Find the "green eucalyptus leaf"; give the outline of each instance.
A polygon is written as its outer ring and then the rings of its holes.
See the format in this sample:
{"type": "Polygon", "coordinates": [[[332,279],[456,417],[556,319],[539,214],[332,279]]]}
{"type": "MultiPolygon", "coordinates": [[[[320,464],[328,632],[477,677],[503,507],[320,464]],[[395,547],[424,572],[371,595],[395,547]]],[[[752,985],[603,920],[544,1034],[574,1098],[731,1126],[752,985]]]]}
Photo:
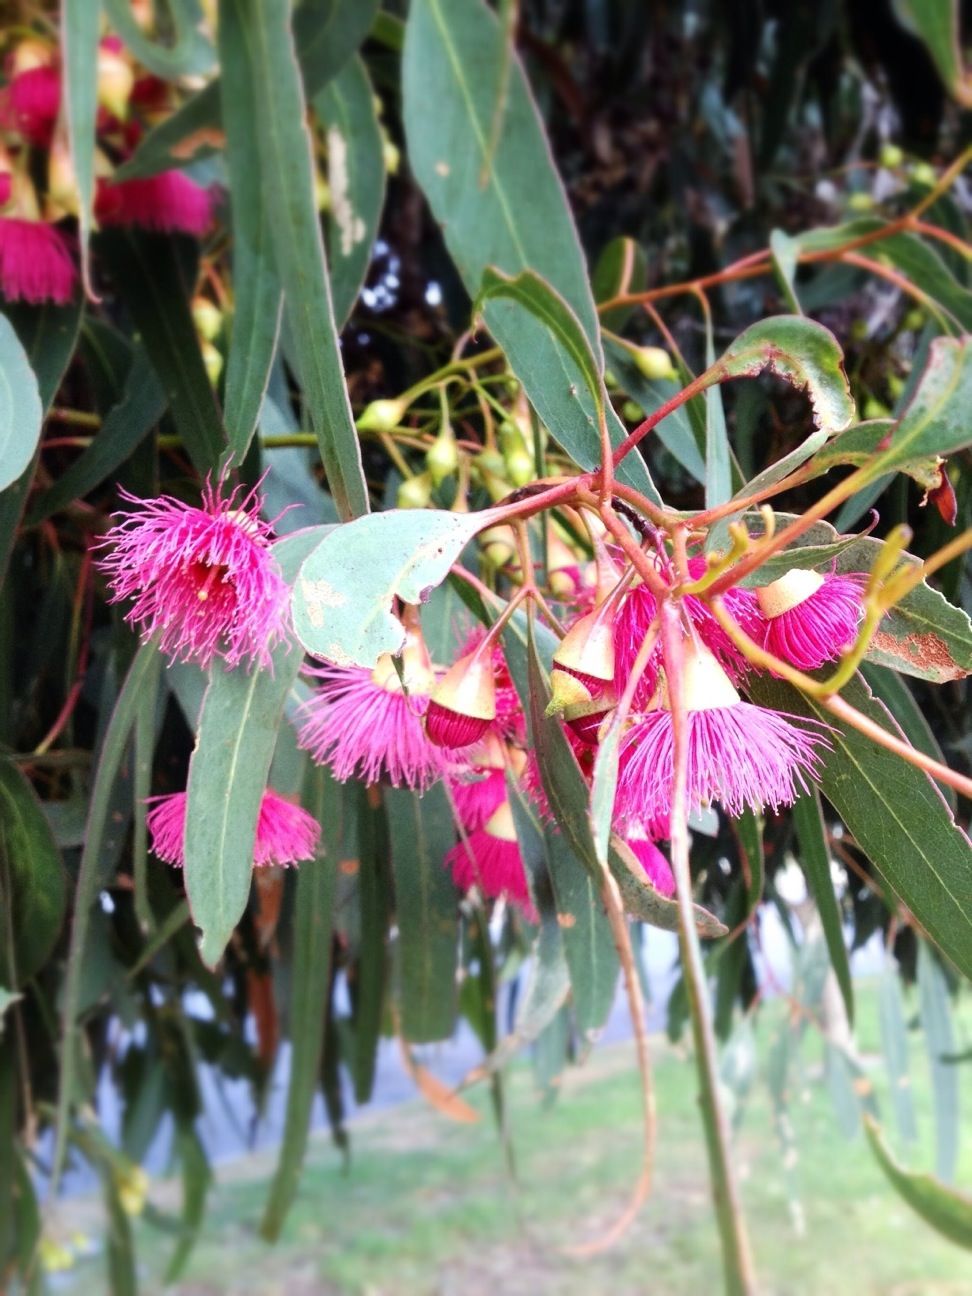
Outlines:
{"type": "Polygon", "coordinates": [[[280,324],[282,294],[273,259],[270,210],[263,201],[261,169],[254,164],[253,144],[258,132],[257,109],[252,90],[256,75],[249,43],[237,18],[234,0],[221,0],[219,30],[221,77],[218,83],[221,115],[226,134],[226,164],[229,177],[232,238],[234,303],[225,379],[225,420],[233,460],[241,464],[255,431],[269,380],[280,324]]]}
{"type": "Polygon", "coordinates": [[[900,976],[887,959],[879,980],[879,1021],[882,1049],[887,1069],[891,1098],[900,1137],[907,1142],[916,1142],[918,1133],[909,1064],[908,1035],[900,976]]]}
{"type": "Polygon", "coordinates": [[[914,1212],[953,1243],[968,1250],[972,1250],[972,1197],[947,1187],[929,1174],[907,1171],[896,1161],[887,1145],[880,1128],[874,1120],[866,1118],[864,1124],[870,1147],[888,1180],[914,1212]]]}
{"type": "Polygon", "coordinates": [[[297,636],[308,651],[336,664],[373,667],[382,653],[398,653],[405,644],[405,629],[391,610],[394,597],[411,604],[423,603],[429,591],[441,583],[467,543],[481,527],[488,525],[488,513],[460,514],[431,510],[388,510],[333,529],[302,565],[293,592],[293,616],[297,636]]]}
{"type": "Polygon", "coordinates": [[[305,806],[322,825],[322,844],[313,860],[300,864],[294,906],[293,956],[290,990],[290,1014],[291,1062],[284,1131],[276,1170],[259,1232],[269,1242],[277,1239],[296,1192],[306,1151],[313,1102],[319,1082],[325,1034],[325,1014],[321,1001],[329,980],[339,844],[333,830],[339,819],[340,789],[323,767],[313,767],[308,774],[303,797],[305,806]]]}
{"type": "Polygon", "coordinates": [[[62,47],[64,112],[72,167],[78,195],[81,260],[85,282],[88,278],[88,245],[92,227],[95,178],[95,143],[98,108],[98,48],[100,5],[96,0],[65,0],[62,10],[61,39],[62,47]]]}
{"type": "Polygon", "coordinates": [[[0,981],[13,991],[20,988],[44,966],[62,929],[67,901],[67,878],[62,859],[47,818],[31,785],[13,763],[0,759],[0,981]]]}
{"type": "MultiPolygon", "coordinates": [[[[210,968],[218,961],[247,903],[250,890],[257,820],[284,706],[300,667],[303,653],[288,640],[273,650],[271,668],[226,670],[220,661],[213,665],[198,724],[196,746],[189,767],[185,845],[185,884],[194,922],[202,931],[200,954],[210,968]]],[[[292,579],[300,563],[318,539],[318,528],[291,534],[273,547],[285,579],[292,579]]]]}
{"type": "Polygon", "coordinates": [[[844,937],[842,916],[834,890],[826,831],[819,795],[816,789],[799,797],[791,810],[799,844],[798,858],[820,917],[831,964],[835,972],[850,1022],[854,1021],[854,1000],[850,966],[844,937]]]}
{"type": "Polygon", "coordinates": [[[226,441],[219,407],[205,368],[190,307],[196,272],[196,249],[187,239],[115,228],[100,233],[94,243],[97,254],[110,267],[115,284],[130,313],[168,400],[173,419],[196,469],[203,475],[214,469],[226,441]]]}
{"type": "MultiPolygon", "coordinates": [[[[851,465],[858,467],[868,464],[887,447],[894,425],[893,420],[881,419],[858,424],[837,435],[806,464],[805,471],[817,476],[838,465],[851,465]]],[[[910,476],[926,491],[937,489],[942,483],[942,458],[937,454],[919,454],[903,458],[895,464],[895,469],[910,476]]]]}
{"type": "Polygon", "coordinates": [[[949,93],[966,109],[972,102],[972,85],[964,64],[960,34],[960,6],[958,0],[899,0],[900,9],[909,19],[927,48],[949,93]]]}
{"type": "Polygon", "coordinates": [[[385,795],[395,892],[395,910],[398,928],[398,998],[403,1038],[417,1044],[450,1038],[455,1026],[457,992],[455,970],[458,941],[458,897],[443,858],[457,839],[451,809],[444,785],[439,783],[421,797],[407,789],[387,789],[385,795]]]}
{"type": "Polygon", "coordinates": [[[0,314],[0,490],[18,480],[32,462],[41,432],[42,409],[37,380],[28,360],[26,352],[9,320],[0,314]]]}
{"type": "Polygon", "coordinates": [[[955,1053],[956,1045],[949,999],[949,991],[944,972],[937,957],[923,940],[918,947],[917,974],[921,1019],[934,1096],[935,1148],[936,1175],[942,1180],[950,1182],[954,1179],[957,1165],[959,1141],[959,1072],[949,1060],[955,1053]]]}
{"type": "Polygon", "coordinates": [[[141,64],[154,74],[165,79],[204,75],[212,70],[215,62],[215,51],[204,30],[202,3],[198,0],[166,0],[166,10],[174,39],[165,44],[152,40],[141,28],[127,0],[103,0],[112,26],[141,64]]]}
{"type": "Polygon", "coordinates": [[[327,266],[317,205],[310,132],[306,122],[306,101],[295,53],[288,0],[226,0],[224,13],[233,14],[243,39],[252,50],[253,96],[257,127],[256,140],[262,191],[301,386],[338,514],[345,519],[368,513],[369,504],[358,439],[347,394],[331,299],[327,266]]]}
{"type": "MultiPolygon", "coordinates": [[[[476,298],[488,266],[510,278],[529,270],[560,299],[586,337],[600,377],[603,367],[599,325],[578,238],[523,69],[515,53],[510,51],[499,19],[482,0],[416,0],[409,10],[403,65],[404,118],[410,161],[469,294],[476,298]]],[[[541,419],[582,468],[593,469],[601,460],[596,405],[584,398],[583,373],[555,333],[522,300],[495,299],[484,314],[491,333],[504,351],[541,419]]],[[[618,477],[656,500],[658,496],[641,456],[629,455],[619,468],[618,477]]],[[[606,411],[612,443],[620,443],[626,432],[611,408],[606,411]]]]}
{"type": "Polygon", "coordinates": [[[326,131],[329,202],[327,213],[327,238],[334,317],[339,330],[347,322],[366,277],[381,216],[385,190],[384,144],[376,110],[374,92],[363,60],[355,56],[313,99],[314,108],[326,131]]]}
{"type": "Polygon", "coordinates": [[[972,444],[972,429],[967,416],[972,400],[972,340],[938,337],[931,342],[925,369],[917,386],[899,421],[887,434],[886,443],[870,462],[870,476],[876,476],[893,469],[902,469],[918,460],[947,455],[972,444]]]}
{"type": "MultiPolygon", "coordinates": [[[[820,789],[835,808],[860,849],[868,856],[881,881],[907,905],[924,930],[966,975],[972,975],[972,847],[929,776],[899,756],[878,745],[845,723],[839,723],[815,700],[805,696],[784,681],[754,676],[746,687],[756,702],[778,710],[831,725],[833,750],[826,755],[820,789]]],[[[859,676],[841,691],[846,701],[871,720],[900,737],[900,731],[886,708],[874,698],[859,676]]]]}

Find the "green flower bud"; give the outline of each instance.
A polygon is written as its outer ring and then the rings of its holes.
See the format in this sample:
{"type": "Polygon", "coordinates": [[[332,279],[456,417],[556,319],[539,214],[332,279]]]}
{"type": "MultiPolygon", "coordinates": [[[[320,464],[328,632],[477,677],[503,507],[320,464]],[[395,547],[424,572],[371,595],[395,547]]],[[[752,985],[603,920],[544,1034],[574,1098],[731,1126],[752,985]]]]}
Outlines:
{"type": "Polygon", "coordinates": [[[919,308],[912,308],[906,314],[903,321],[903,326],[906,330],[913,331],[919,331],[924,327],[925,321],[925,313],[919,308]]]}
{"type": "Polygon", "coordinates": [[[215,345],[204,338],[201,343],[201,347],[204,364],[211,385],[216,388],[224,365],[224,357],[215,345]]]}
{"type": "Polygon", "coordinates": [[[650,380],[672,379],[677,376],[669,353],[663,348],[652,346],[645,346],[634,349],[633,358],[636,365],[641,374],[650,380]]]}
{"type": "Polygon", "coordinates": [[[430,473],[426,473],[404,480],[398,488],[396,504],[399,509],[415,509],[427,507],[431,497],[432,483],[430,473]]]}
{"type": "Polygon", "coordinates": [[[886,142],[882,146],[879,153],[879,161],[881,166],[888,169],[895,169],[901,166],[904,160],[904,154],[902,149],[897,145],[890,142],[886,142]]]}
{"type": "Polygon", "coordinates": [[[869,397],[865,402],[862,411],[863,420],[882,419],[889,417],[890,411],[885,404],[873,397],[869,397]]]}
{"type": "Polygon", "coordinates": [[[535,468],[532,456],[524,449],[513,449],[505,458],[506,471],[510,480],[514,486],[522,486],[533,480],[535,475],[535,468]]]}
{"type": "Polygon", "coordinates": [[[403,400],[384,399],[371,402],[357,419],[358,428],[365,431],[389,432],[398,427],[407,407],[403,400]]]}
{"type": "Polygon", "coordinates": [[[201,337],[211,342],[215,340],[222,327],[222,313],[216,305],[207,298],[200,296],[195,296],[192,302],[192,314],[197,331],[201,337]]]}
{"type": "Polygon", "coordinates": [[[919,187],[932,188],[937,181],[937,175],[935,170],[928,162],[919,162],[912,165],[910,173],[912,182],[919,187]]]}
{"type": "Polygon", "coordinates": [[[425,462],[433,485],[437,486],[449,476],[456,472],[460,460],[454,434],[450,425],[445,424],[426,454],[425,462]]]}
{"type": "Polygon", "coordinates": [[[645,416],[642,407],[632,400],[628,400],[623,403],[621,411],[622,415],[626,422],[637,423],[642,421],[645,416]]]}
{"type": "Polygon", "coordinates": [[[874,200],[872,194],[861,191],[850,194],[847,200],[847,206],[850,211],[857,212],[866,212],[872,210],[874,206],[874,200]]]}

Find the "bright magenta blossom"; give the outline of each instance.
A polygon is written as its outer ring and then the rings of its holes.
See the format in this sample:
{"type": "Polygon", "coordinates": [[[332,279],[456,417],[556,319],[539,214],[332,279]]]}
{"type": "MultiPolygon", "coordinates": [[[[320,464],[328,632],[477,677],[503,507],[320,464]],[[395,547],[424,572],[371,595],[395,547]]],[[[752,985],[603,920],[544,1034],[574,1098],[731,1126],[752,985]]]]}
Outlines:
{"type": "Polygon", "coordinates": [[[31,144],[46,149],[51,142],[60,107],[61,91],[59,70],[51,64],[28,68],[15,74],[0,92],[0,128],[18,133],[31,144]]]}
{"type": "MultiPolygon", "coordinates": [[[[800,728],[784,714],[741,701],[729,678],[708,649],[686,647],[685,684],[689,738],[688,771],[688,809],[694,812],[710,802],[719,802],[731,816],[738,816],[747,807],[755,811],[789,805],[809,786],[807,778],[819,773],[819,748],[830,746],[824,734],[800,728]]],[[[615,809],[621,823],[641,823],[649,835],[663,837],[668,835],[674,775],[674,741],[671,715],[664,700],[661,707],[640,716],[622,739],[615,809]]]]}
{"type": "Polygon", "coordinates": [[[116,181],[103,180],[98,183],[94,213],[102,226],[135,226],[157,232],[181,232],[201,237],[209,229],[213,216],[213,200],[210,190],[197,184],[179,171],[166,171],[150,177],[116,181]]]}
{"type": "Polygon", "coordinates": [[[404,671],[408,692],[407,697],[389,655],[382,657],[373,672],[365,668],[325,665],[308,672],[321,682],[303,708],[305,720],[297,739],[318,764],[327,764],[339,782],[359,778],[370,784],[385,778],[394,786],[425,790],[444,776],[450,766],[449,755],[427,738],[422,723],[434,679],[423,645],[412,642],[406,646],[404,671]]]}
{"type": "Polygon", "coordinates": [[[454,777],[449,779],[449,790],[456,814],[463,827],[468,830],[481,827],[507,799],[507,789],[505,768],[478,770],[468,777],[454,777]]]}
{"type": "MultiPolygon", "coordinates": [[[[253,862],[256,867],[293,865],[314,857],[321,833],[320,824],[305,810],[267,788],[262,797],[257,823],[253,862]]],[[[183,866],[185,861],[184,845],[187,802],[187,792],[151,797],[146,822],[152,841],[152,850],[159,859],[174,866],[183,866]]]]}
{"type": "MultiPolygon", "coordinates": [[[[617,687],[620,692],[630,674],[643,641],[657,615],[657,601],[649,589],[641,584],[634,587],[623,600],[616,616],[614,630],[617,687]]],[[[699,637],[731,679],[737,682],[745,675],[749,665],[701,598],[689,595],[684,598],[684,606],[699,637]]],[[[756,637],[762,624],[755,590],[731,588],[723,596],[723,603],[733,618],[747,634],[756,637]]],[[[656,688],[661,661],[661,645],[656,645],[635,694],[635,708],[646,708],[656,688]]],[[[705,573],[706,563],[703,557],[692,557],[688,563],[690,577],[695,580],[705,573]]]]}
{"type": "Polygon", "coordinates": [[[840,575],[793,569],[771,584],[756,591],[764,620],[758,640],[766,650],[804,671],[812,670],[835,658],[855,640],[864,613],[862,594],[865,578],[862,574],[840,575]]]}
{"type": "Polygon", "coordinates": [[[502,896],[517,906],[530,921],[537,921],[538,917],[531,898],[509,803],[505,800],[483,826],[470,833],[447,853],[445,861],[457,886],[464,891],[477,885],[487,898],[496,898],[502,896]]]}
{"type": "Polygon", "coordinates": [[[65,304],[71,300],[77,277],[75,266],[64,234],[52,224],[42,221],[0,216],[0,292],[9,301],[22,301],[32,304],[48,303],[65,304]]]}
{"type": "Polygon", "coordinates": [[[246,661],[269,666],[271,650],[287,635],[289,592],[270,549],[271,526],[258,517],[263,498],[254,490],[241,497],[240,489],[221,499],[218,487],[205,484],[202,507],[191,506],[169,496],[144,501],[122,492],[138,508],[113,515],[119,519],[99,543],[111,551],[97,564],[108,576],[112,602],[134,599],[125,619],[146,639],[159,633],[161,651],[176,660],[195,662],[206,668],[218,655],[232,668],[246,661]]]}

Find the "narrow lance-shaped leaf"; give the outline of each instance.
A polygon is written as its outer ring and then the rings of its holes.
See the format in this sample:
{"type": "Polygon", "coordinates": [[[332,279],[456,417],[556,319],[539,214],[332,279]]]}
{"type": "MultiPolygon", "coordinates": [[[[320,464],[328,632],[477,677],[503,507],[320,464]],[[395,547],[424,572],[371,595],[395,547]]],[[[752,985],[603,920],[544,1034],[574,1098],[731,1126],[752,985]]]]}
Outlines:
{"type": "Polygon", "coordinates": [[[337,813],[340,791],[325,769],[315,766],[308,775],[303,802],[323,827],[323,847],[314,859],[300,865],[294,905],[294,944],[290,1008],[291,1061],[286,1116],[279,1160],[261,1224],[261,1235],[271,1241],[277,1238],[295,1194],[306,1150],[312,1108],[320,1073],[325,1027],[325,998],[331,956],[333,908],[338,864],[334,827],[340,818],[337,813]]]}
{"type": "MultiPolygon", "coordinates": [[[[285,702],[303,659],[300,649],[288,640],[273,650],[271,668],[226,670],[221,661],[214,664],[203,703],[188,777],[184,877],[194,923],[201,929],[200,957],[211,967],[219,959],[248,901],[253,863],[257,820],[285,702]]],[[[319,537],[317,528],[278,540],[273,550],[285,579],[292,580],[300,562],[319,537]]]]}
{"type": "Polygon", "coordinates": [[[327,175],[330,199],[327,215],[329,265],[334,315],[338,328],[342,328],[350,315],[367,274],[381,215],[385,188],[384,143],[376,109],[376,98],[363,61],[355,56],[313,99],[314,107],[325,128],[327,148],[327,175]]]}
{"type": "Polygon", "coordinates": [[[950,1010],[948,989],[943,970],[926,943],[921,942],[918,949],[917,976],[922,1022],[934,1096],[936,1172],[940,1179],[950,1182],[954,1179],[957,1164],[959,1140],[959,1073],[955,1065],[949,1060],[956,1050],[950,1010]]]}
{"type": "Polygon", "coordinates": [[[348,398],[335,325],[321,228],[317,209],[311,140],[306,121],[306,104],[290,26],[291,7],[288,0],[227,0],[223,13],[234,12],[241,31],[253,52],[254,83],[252,87],[257,123],[257,144],[263,197],[272,234],[275,260],[292,334],[302,390],[318,442],[331,493],[343,520],[369,512],[368,494],[362,467],[360,448],[348,398]]]}
{"type": "Polygon", "coordinates": [[[5,760],[0,760],[0,983],[15,991],[31,978],[44,966],[63,925],[67,896],[67,877],[62,859],[46,816],[32,787],[16,766],[5,760]]]}
{"type": "Polygon", "coordinates": [[[408,789],[389,789],[385,795],[395,892],[395,910],[398,928],[399,1001],[402,1033],[406,1040],[422,1043],[450,1038],[455,1025],[456,1005],[455,963],[458,940],[457,894],[444,861],[456,838],[450,805],[443,784],[438,784],[420,798],[408,789]]]}
{"type": "MultiPolygon", "coordinates": [[[[972,976],[972,848],[964,832],[956,825],[942,797],[928,775],[844,723],[839,723],[817,702],[779,680],[755,676],[746,687],[759,704],[831,725],[832,752],[827,752],[820,786],[883,882],[907,905],[923,928],[964,974],[972,976]]],[[[901,736],[892,718],[858,677],[841,691],[847,702],[874,722],[901,736]]]]}
{"type": "Polygon", "coordinates": [[[955,1244],[972,1251],[972,1197],[947,1187],[929,1174],[907,1171],[894,1159],[879,1127],[873,1119],[865,1118],[865,1127],[870,1147],[886,1176],[902,1198],[919,1216],[955,1244]]]}
{"type": "Polygon", "coordinates": [[[849,1020],[853,1023],[854,1015],[853,989],[840,909],[834,891],[824,820],[818,792],[814,791],[797,798],[792,812],[800,848],[799,861],[804,871],[810,892],[818,910],[831,963],[839,984],[849,1020]]]}
{"type": "Polygon", "coordinates": [[[78,1038],[78,1021],[83,965],[92,908],[97,894],[99,860],[113,787],[126,750],[141,691],[159,668],[159,653],[153,641],[140,648],[133,659],[106,731],[90,797],[90,804],[75,893],[73,919],[61,1007],[61,1068],[58,1087],[55,1143],[51,1169],[51,1183],[55,1189],[63,1169],[67,1144],[70,1105],[74,1096],[78,1038]]]}
{"type": "Polygon", "coordinates": [[[114,281],[126,305],[169,400],[172,416],[186,449],[200,475],[210,472],[221,455],[225,439],[219,408],[204,365],[189,301],[195,278],[194,250],[184,240],[128,230],[102,231],[96,242],[98,252],[110,267],[114,281]]]}
{"type": "Polygon", "coordinates": [[[972,342],[967,338],[958,339],[941,337],[932,341],[926,366],[919,384],[897,425],[888,433],[887,444],[871,461],[867,472],[873,477],[914,462],[916,458],[950,454],[972,444],[972,430],[968,418],[968,411],[972,402],[972,342]]]}
{"type": "MultiPolygon", "coordinates": [[[[297,51],[307,95],[310,99],[337,73],[360,45],[372,24],[380,0],[304,0],[294,12],[294,28],[297,51]]],[[[215,78],[149,131],[134,154],[115,173],[119,179],[148,176],[209,155],[226,143],[222,128],[220,78],[215,78]]]]}
{"type": "Polygon", "coordinates": [[[167,0],[166,15],[171,25],[172,41],[166,44],[153,40],[144,32],[127,0],[103,0],[112,25],[138,60],[155,75],[167,79],[205,74],[213,68],[214,52],[200,19],[200,9],[197,0],[167,0]]]}
{"type": "Polygon", "coordinates": [[[879,981],[879,1020],[882,1048],[887,1069],[889,1086],[899,1134],[904,1141],[916,1142],[918,1133],[909,1064],[909,1048],[900,977],[887,957],[879,981]]]}
{"type": "Polygon", "coordinates": [[[237,20],[234,0],[221,0],[219,30],[221,77],[218,83],[222,118],[226,133],[226,164],[229,175],[232,233],[234,304],[225,382],[225,417],[231,454],[236,463],[242,463],[255,430],[272,365],[280,322],[282,296],[273,260],[269,207],[263,202],[260,167],[254,166],[253,142],[257,135],[257,110],[252,91],[255,75],[250,47],[237,20]]]}
{"type": "MultiPolygon", "coordinates": [[[[578,237],[524,71],[515,52],[509,51],[500,20],[482,0],[416,0],[409,10],[403,66],[404,118],[410,161],[470,296],[476,298],[487,266],[511,277],[527,269],[546,283],[577,318],[600,368],[603,364],[597,316],[578,237]]],[[[505,352],[541,419],[582,467],[594,468],[600,459],[600,440],[590,404],[578,399],[569,356],[556,338],[520,301],[495,301],[485,313],[490,332],[505,352]]],[[[618,476],[656,500],[658,496],[641,456],[630,454],[618,476]]],[[[612,409],[606,411],[613,443],[625,433],[612,409]]]]}
{"type": "Polygon", "coordinates": [[[92,226],[95,176],[95,140],[97,111],[98,45],[100,5],[97,0],[65,0],[62,10],[61,35],[65,116],[70,153],[78,197],[82,275],[87,285],[89,275],[89,240],[92,226]]]}

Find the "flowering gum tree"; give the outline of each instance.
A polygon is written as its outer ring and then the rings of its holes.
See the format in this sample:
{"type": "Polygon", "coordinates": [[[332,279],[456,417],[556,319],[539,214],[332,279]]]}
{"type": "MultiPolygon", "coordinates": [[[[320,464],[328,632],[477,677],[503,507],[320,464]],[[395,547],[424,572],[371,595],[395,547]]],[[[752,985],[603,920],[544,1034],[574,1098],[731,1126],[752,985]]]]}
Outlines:
{"type": "MultiPolygon", "coordinates": [[[[785,1048],[819,1028],[889,1180],[919,1215],[958,1241],[972,1234],[945,1137],[933,1176],[914,1176],[890,1157],[869,1078],[857,1073],[847,934],[882,933],[887,967],[918,981],[932,1064],[942,1066],[949,985],[972,975],[972,867],[966,679],[972,671],[972,624],[960,606],[972,516],[972,359],[966,164],[954,132],[969,88],[936,29],[909,35],[952,99],[931,163],[877,137],[846,153],[858,116],[825,127],[797,105],[784,124],[761,106],[756,176],[740,173],[739,121],[706,43],[721,40],[717,6],[699,6],[697,26],[595,4],[701,68],[693,93],[709,124],[681,123],[686,96],[651,58],[659,114],[623,142],[623,178],[601,155],[645,87],[571,92],[578,46],[541,5],[412,0],[404,23],[359,0],[234,0],[214,7],[104,6],[29,4],[0,51],[0,740],[0,1139],[12,1169],[1,1193],[0,1287],[72,1257],[49,1201],[73,1160],[98,1170],[110,1209],[112,1283],[134,1289],[133,1216],[152,1196],[140,1163],[157,1131],[173,1130],[186,1201],[169,1280],[186,1264],[210,1181],[194,1058],[248,1079],[262,1112],[282,1035],[289,1034],[286,1128],[260,1231],[275,1240],[296,1192],[318,1082],[343,1139],[342,1075],[367,1102],[386,1023],[405,1049],[449,1039],[464,1015],[484,1047],[464,1086],[488,1081],[501,1114],[505,1066],[517,1042],[564,1067],[601,1033],[622,983],[638,1057],[644,1154],[626,1206],[600,1231],[567,1221],[577,1259],[613,1244],[666,1196],[654,1166],[657,1108],[633,927],[677,933],[681,978],[667,1011],[673,1035],[689,1024],[727,1291],[758,1290],[725,1106],[738,1056],[768,994],[760,914],[800,876],[822,935],[807,922],[802,952],[821,972],[792,990],[785,1048]],[[503,1040],[498,990],[504,960],[530,968],[513,1032],[503,1040]],[[105,1081],[119,1086],[126,1114],[120,1143],[100,1128],[91,1103],[105,1081]],[[574,106],[547,138],[530,77],[574,106]],[[833,181],[805,178],[805,132],[812,133],[833,181]],[[839,1031],[824,1021],[823,984],[842,1014],[839,1031]]],[[[801,49],[788,9],[761,48],[801,49]]],[[[885,1065],[896,1095],[907,1089],[894,1039],[885,1065]]],[[[426,1083],[445,1119],[469,1108],[426,1083]]],[[[780,61],[769,82],[802,87],[807,79],[780,61]]],[[[903,82],[888,72],[868,87],[878,98],[903,82]]],[[[785,1082],[773,1094],[785,1139],[785,1082]]]]}

